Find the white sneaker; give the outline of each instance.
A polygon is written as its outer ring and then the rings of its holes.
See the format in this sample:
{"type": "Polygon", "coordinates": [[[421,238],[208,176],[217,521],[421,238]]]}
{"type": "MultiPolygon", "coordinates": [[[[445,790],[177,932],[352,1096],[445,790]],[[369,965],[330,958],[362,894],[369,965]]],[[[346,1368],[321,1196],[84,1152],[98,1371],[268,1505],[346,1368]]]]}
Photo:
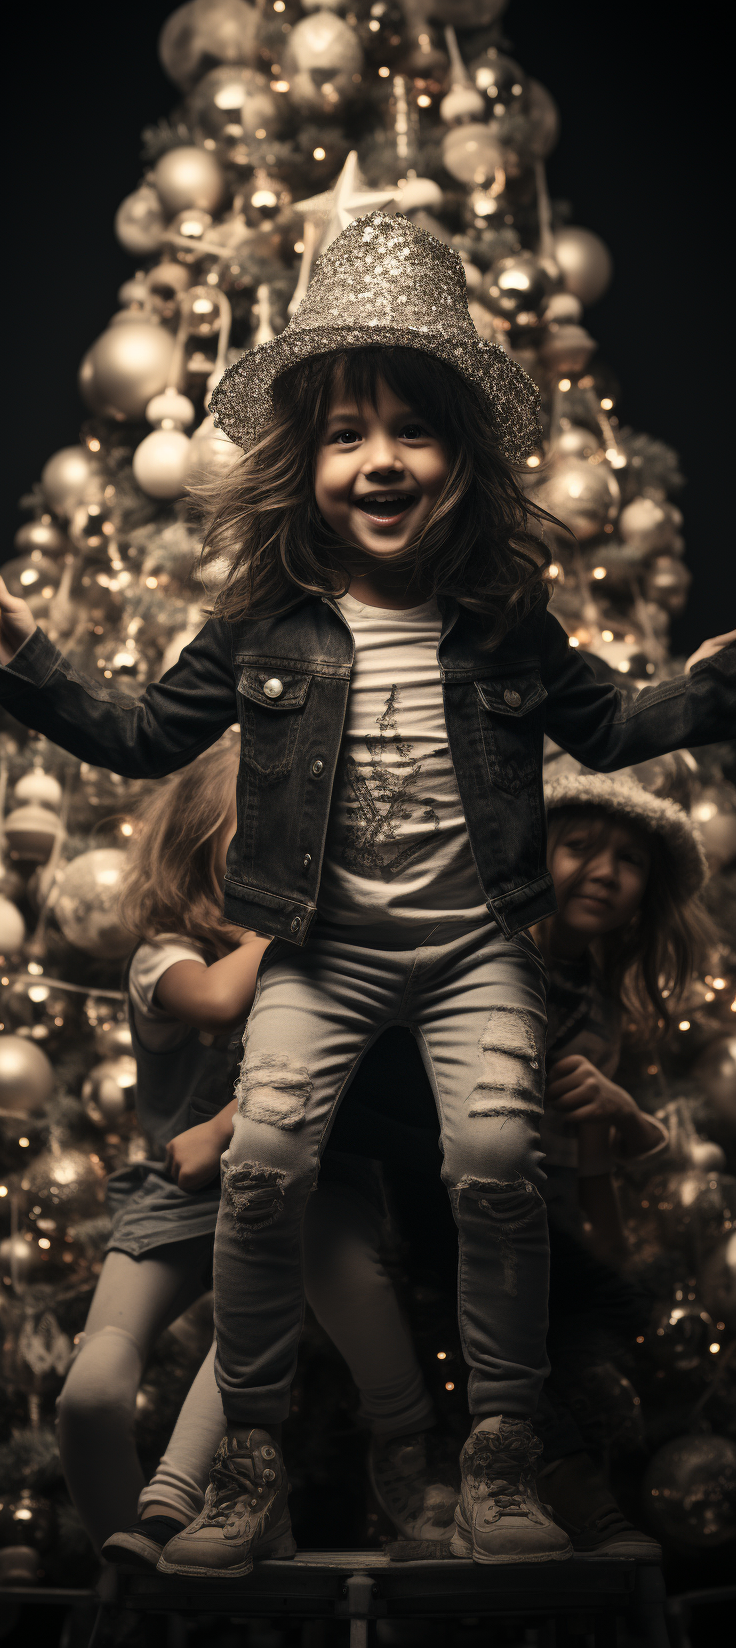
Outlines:
{"type": "Polygon", "coordinates": [[[497,1416],[483,1419],[467,1440],[460,1454],[461,1478],[460,1500],[455,1513],[455,1530],[450,1544],[451,1554],[485,1564],[532,1563],[567,1560],[574,1553],[569,1537],[540,1503],[535,1483],[541,1446],[529,1421],[497,1416]]]}

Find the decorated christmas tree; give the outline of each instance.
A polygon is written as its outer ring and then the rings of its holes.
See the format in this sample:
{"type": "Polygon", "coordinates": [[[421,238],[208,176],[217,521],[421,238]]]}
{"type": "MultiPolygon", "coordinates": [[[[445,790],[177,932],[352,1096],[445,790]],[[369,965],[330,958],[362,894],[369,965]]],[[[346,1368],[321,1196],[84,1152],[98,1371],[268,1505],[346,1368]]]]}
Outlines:
{"type": "MultiPolygon", "coordinates": [[[[239,450],[213,425],[208,398],[228,365],[284,328],[306,290],[316,258],[351,220],[375,209],[401,212],[460,252],[474,325],[524,366],[542,390],[544,445],[527,459],[525,486],[561,525],[550,528],[552,609],[600,674],[635,689],[680,672],[667,636],[687,597],[677,454],[655,437],[619,426],[614,378],[585,327],[585,309],[600,297],[613,276],[608,248],[548,195],[544,164],[556,141],[560,117],[551,93],[518,64],[503,31],[505,0],[188,0],[165,22],[158,50],[177,93],[169,114],[144,132],[141,183],[117,210],[115,232],[132,263],[108,326],[83,357],[78,378],[89,412],[78,443],[47,458],[3,574],[12,592],[27,597],[43,629],[86,675],[134,696],[163,675],[196,629],[227,567],[199,568],[200,535],[186,495],[190,481],[228,470],[239,450]]],[[[105,1175],[146,1154],[133,1111],[135,1074],[122,985],[129,940],[116,915],[117,886],[141,785],[81,764],[5,716],[0,731],[0,957],[0,1186],[3,1391],[0,1413],[0,1581],[88,1572],[90,1555],[63,1486],[53,1436],[53,1407],[84,1322],[105,1246],[105,1175]]],[[[681,752],[635,769],[644,785],[685,805],[701,828],[712,869],[708,898],[721,937],[674,1030],[660,1046],[627,1053],[626,1081],[644,1108],[666,1114],[673,1140],[666,1165],[652,1181],[631,1175],[619,1187],[629,1226],[632,1268],[652,1281],[660,1304],[623,1365],[603,1363],[577,1399],[612,1466],[627,1457],[636,1511],[675,1551],[719,1550],[736,1529],[736,1398],[732,1370],[736,1333],[736,1101],[736,766],[726,747],[681,752]]],[[[355,1487],[353,1397],[339,1361],[313,1326],[305,1339],[293,1427],[298,1500],[314,1505],[326,1470],[342,1470],[354,1541],[380,1535],[355,1487]],[[342,1465],[325,1451],[339,1413],[342,1465]]],[[[141,1455],[154,1464],[211,1331],[206,1311],[196,1310],[161,1338],[139,1397],[141,1455]]],[[[449,1380],[431,1293],[404,1277],[417,1334],[440,1406],[462,1410],[462,1364],[449,1380]]],[[[300,1535],[312,1544],[340,1534],[310,1527],[306,1509],[300,1535]]],[[[549,748],[552,769],[571,759],[549,748]]]]}

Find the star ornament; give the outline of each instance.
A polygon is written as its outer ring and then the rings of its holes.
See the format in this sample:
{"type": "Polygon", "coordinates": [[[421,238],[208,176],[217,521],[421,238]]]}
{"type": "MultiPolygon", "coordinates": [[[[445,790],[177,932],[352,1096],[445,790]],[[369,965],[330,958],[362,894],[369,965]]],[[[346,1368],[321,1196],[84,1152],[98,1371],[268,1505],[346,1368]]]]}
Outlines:
{"type": "Polygon", "coordinates": [[[381,190],[368,189],[359,169],[357,151],[351,151],[332,189],[306,200],[295,203],[293,209],[321,230],[317,252],[322,253],[352,221],[372,212],[390,207],[398,201],[401,192],[398,188],[381,190]]]}

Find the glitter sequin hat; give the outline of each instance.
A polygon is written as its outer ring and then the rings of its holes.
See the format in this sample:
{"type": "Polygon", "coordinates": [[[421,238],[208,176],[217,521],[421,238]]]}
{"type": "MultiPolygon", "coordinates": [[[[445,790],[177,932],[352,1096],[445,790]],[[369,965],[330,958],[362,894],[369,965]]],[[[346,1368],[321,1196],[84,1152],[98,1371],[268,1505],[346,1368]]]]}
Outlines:
{"type": "Polygon", "coordinates": [[[545,801],[548,815],[561,808],[595,808],[625,823],[629,823],[660,839],[667,855],[669,885],[675,900],[688,899],[700,890],[708,875],[707,859],[699,833],[682,807],[669,798],[656,796],[630,777],[612,777],[600,774],[578,774],[555,777],[545,785],[545,801]]]}
{"type": "Polygon", "coordinates": [[[457,252],[405,218],[376,212],[353,221],[319,258],[306,295],[283,333],[244,356],[226,372],[211,396],[210,410],[218,427],[246,451],[257,439],[272,415],[272,384],[281,373],[298,362],[333,351],[369,347],[417,348],[449,365],[491,404],[500,450],[511,461],[521,461],[540,442],[538,390],[530,378],[499,346],[480,338],[468,311],[464,267],[457,252]]]}

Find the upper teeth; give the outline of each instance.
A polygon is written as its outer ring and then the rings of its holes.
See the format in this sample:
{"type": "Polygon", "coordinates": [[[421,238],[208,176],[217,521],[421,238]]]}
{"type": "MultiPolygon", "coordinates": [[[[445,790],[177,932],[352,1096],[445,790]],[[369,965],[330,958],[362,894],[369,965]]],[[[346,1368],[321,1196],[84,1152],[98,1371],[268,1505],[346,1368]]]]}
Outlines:
{"type": "Polygon", "coordinates": [[[402,500],[408,496],[404,494],[391,494],[387,495],[369,495],[365,501],[376,503],[387,503],[402,500]]]}

